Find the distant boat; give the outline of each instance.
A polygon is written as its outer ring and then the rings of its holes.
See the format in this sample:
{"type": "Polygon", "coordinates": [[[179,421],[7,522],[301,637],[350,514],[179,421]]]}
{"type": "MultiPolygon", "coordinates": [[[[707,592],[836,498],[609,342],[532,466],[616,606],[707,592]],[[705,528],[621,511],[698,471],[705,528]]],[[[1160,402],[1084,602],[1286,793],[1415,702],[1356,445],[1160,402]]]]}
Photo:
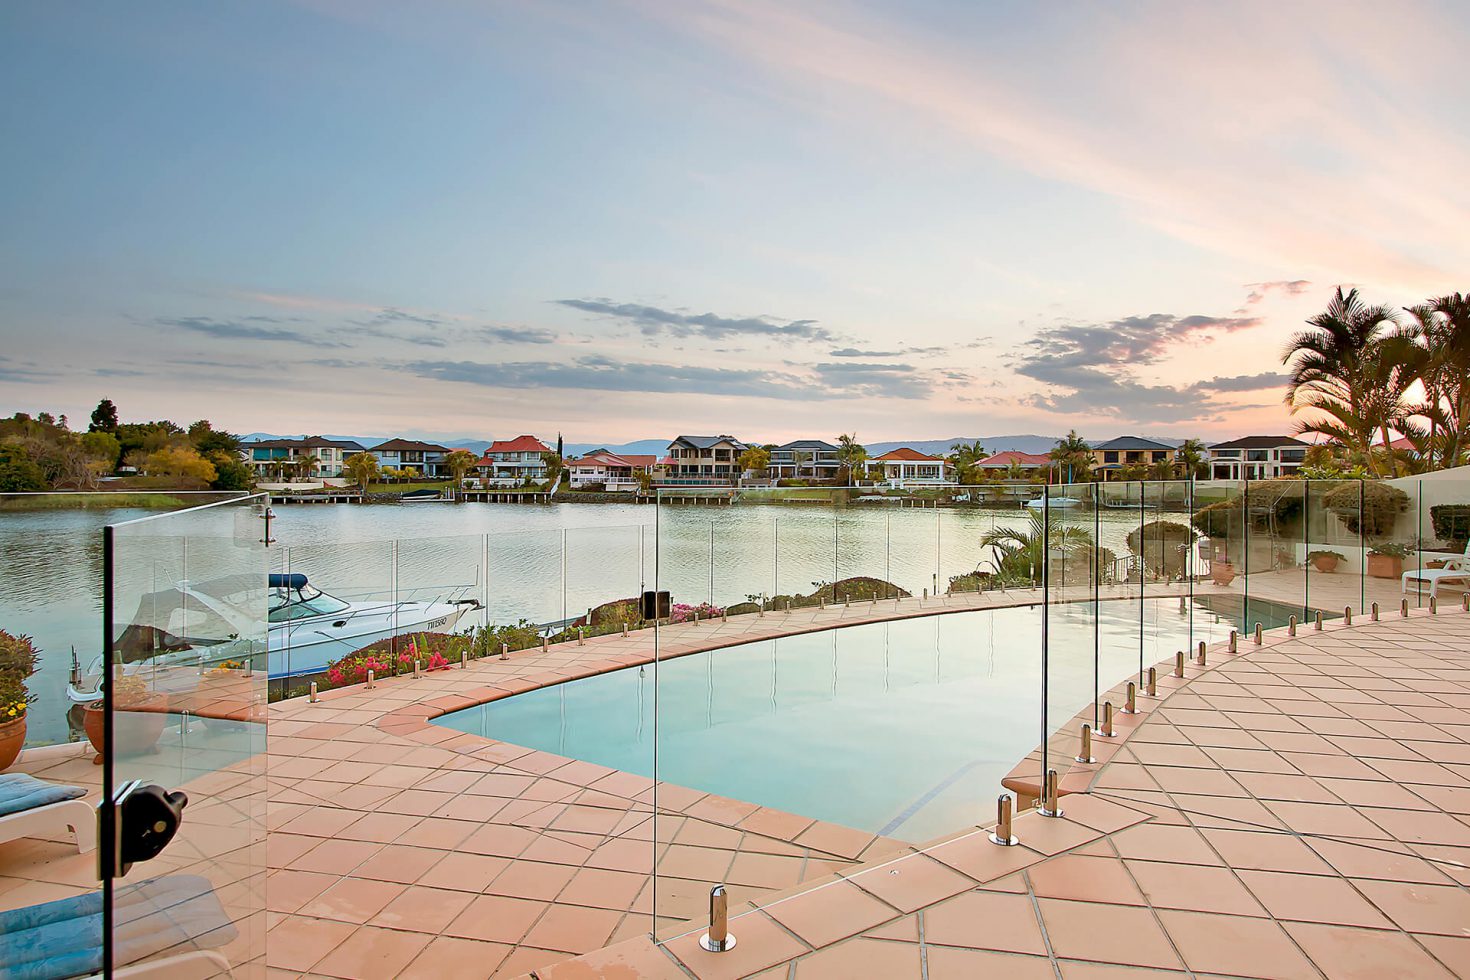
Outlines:
{"type": "Polygon", "coordinates": [[[401,502],[407,503],[428,502],[453,502],[453,497],[444,495],[443,491],[429,488],[424,488],[418,490],[407,492],[401,496],[401,502]]]}
{"type": "MultiPolygon", "coordinates": [[[[1054,509],[1070,509],[1078,507],[1084,503],[1081,499],[1066,497],[1050,498],[1050,507],[1054,509]]],[[[1028,501],[1025,506],[1029,509],[1036,510],[1043,510],[1046,506],[1045,498],[1038,498],[1028,501]]]]}

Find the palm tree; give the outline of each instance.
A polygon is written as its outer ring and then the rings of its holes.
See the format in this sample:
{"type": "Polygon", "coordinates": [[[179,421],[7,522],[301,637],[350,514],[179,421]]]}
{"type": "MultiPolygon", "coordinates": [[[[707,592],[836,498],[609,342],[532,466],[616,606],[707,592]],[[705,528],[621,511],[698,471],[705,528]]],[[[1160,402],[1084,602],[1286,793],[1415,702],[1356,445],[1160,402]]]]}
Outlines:
{"type": "Polygon", "coordinates": [[[348,457],[344,462],[343,471],[365,494],[368,486],[380,472],[379,459],[370,452],[360,452],[348,457]]]}
{"type": "Polygon", "coordinates": [[[839,435],[838,442],[839,446],[837,456],[842,472],[841,483],[850,485],[853,481],[853,474],[864,466],[868,457],[865,447],[857,442],[855,433],[839,435]]]}
{"type": "Polygon", "coordinates": [[[1161,459],[1149,465],[1147,472],[1148,480],[1165,481],[1174,479],[1176,475],[1176,468],[1175,463],[1166,459],[1161,459]]]}
{"type": "Polygon", "coordinates": [[[808,452],[800,450],[794,450],[792,454],[794,465],[795,478],[801,478],[803,467],[810,462],[812,458],[812,454],[808,452]]]}
{"type": "Polygon", "coordinates": [[[295,476],[299,479],[304,479],[309,477],[320,465],[320,459],[314,455],[308,455],[297,457],[294,461],[295,476]]]}
{"type": "Polygon", "coordinates": [[[1186,479],[1202,479],[1208,477],[1208,449],[1199,439],[1187,439],[1176,450],[1176,460],[1180,477],[1186,479]]]}
{"type": "Polygon", "coordinates": [[[475,454],[463,449],[455,449],[446,455],[443,460],[443,465],[450,470],[455,497],[458,497],[462,488],[465,474],[474,468],[479,459],[475,454]]]}
{"type": "Polygon", "coordinates": [[[960,442],[952,446],[948,459],[955,468],[957,482],[964,485],[979,484],[981,472],[977,464],[984,460],[988,455],[978,439],[968,443],[960,442]]]}
{"type": "Polygon", "coordinates": [[[1065,482],[1070,483],[1087,481],[1091,479],[1091,472],[1094,461],[1093,451],[1089,444],[1073,429],[1062,439],[1058,441],[1050,454],[1052,464],[1057,467],[1059,474],[1065,473],[1065,482]]]}
{"type": "Polygon", "coordinates": [[[1048,534],[1045,518],[1041,512],[1030,510],[1027,524],[1024,528],[998,527],[981,536],[981,546],[992,549],[994,566],[1001,585],[1018,584],[1033,585],[1038,582],[1047,551],[1062,551],[1064,555],[1092,547],[1093,540],[1090,533],[1079,526],[1053,523],[1048,534]]]}
{"type": "Polygon", "coordinates": [[[555,451],[548,451],[541,454],[542,460],[546,467],[548,478],[548,488],[554,495],[560,482],[565,463],[563,457],[555,451]]]}
{"type": "Polygon", "coordinates": [[[1375,436],[1381,434],[1387,445],[1389,428],[1402,407],[1386,405],[1383,395],[1372,390],[1372,384],[1384,375],[1382,335],[1396,323],[1396,312],[1385,306],[1368,306],[1354,288],[1345,293],[1339,285],[1325,311],[1307,320],[1312,329],[1295,333],[1284,349],[1282,362],[1291,366],[1285,399],[1293,414],[1310,410],[1314,416],[1298,423],[1297,433],[1319,433],[1340,441],[1366,458],[1374,474],[1381,475],[1371,449],[1375,436]]]}
{"type": "Polygon", "coordinates": [[[1412,319],[1404,331],[1424,347],[1428,356],[1419,375],[1426,395],[1424,403],[1414,407],[1414,413],[1427,421],[1427,428],[1412,426],[1404,432],[1415,444],[1429,468],[1458,466],[1462,454],[1470,449],[1470,388],[1463,383],[1470,374],[1470,296],[1454,293],[1406,309],[1412,319]]]}

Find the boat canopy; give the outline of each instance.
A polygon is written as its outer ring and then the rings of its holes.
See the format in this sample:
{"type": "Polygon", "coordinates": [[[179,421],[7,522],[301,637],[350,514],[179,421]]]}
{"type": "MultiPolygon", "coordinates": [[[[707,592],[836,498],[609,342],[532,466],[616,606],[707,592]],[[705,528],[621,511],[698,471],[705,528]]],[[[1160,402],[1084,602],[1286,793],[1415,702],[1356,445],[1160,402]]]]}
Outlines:
{"type": "Polygon", "coordinates": [[[299,590],[307,585],[308,580],[306,575],[301,573],[283,574],[270,573],[268,577],[268,587],[275,589],[283,588],[299,590]]]}

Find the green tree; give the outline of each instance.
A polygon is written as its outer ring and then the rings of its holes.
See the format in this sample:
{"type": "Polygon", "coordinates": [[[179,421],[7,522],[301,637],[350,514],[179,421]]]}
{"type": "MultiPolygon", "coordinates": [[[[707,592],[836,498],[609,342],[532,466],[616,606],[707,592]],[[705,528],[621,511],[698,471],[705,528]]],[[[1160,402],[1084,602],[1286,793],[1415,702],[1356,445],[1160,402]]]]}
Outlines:
{"type": "Polygon", "coordinates": [[[857,442],[855,433],[839,435],[837,459],[841,467],[839,482],[850,485],[854,479],[854,475],[865,466],[868,455],[865,447],[857,442]]]}
{"type": "Polygon", "coordinates": [[[103,398],[91,414],[89,428],[90,432],[102,431],[103,432],[116,433],[119,426],[119,422],[117,410],[113,402],[109,399],[103,398]]]}
{"type": "Polygon", "coordinates": [[[208,420],[198,420],[190,426],[187,433],[192,446],[202,455],[209,457],[216,453],[226,453],[239,456],[243,443],[238,436],[223,430],[215,430],[208,420]]]}
{"type": "Polygon", "coordinates": [[[1190,479],[1205,479],[1209,476],[1208,453],[1207,447],[1200,440],[1192,438],[1184,441],[1176,451],[1177,470],[1181,478],[1190,479]]]}
{"type": "Polygon", "coordinates": [[[1411,424],[1403,427],[1404,434],[1410,438],[1430,469],[1455,467],[1470,449],[1470,369],[1470,296],[1455,292],[1407,309],[1411,319],[1405,332],[1425,349],[1427,355],[1419,375],[1425,396],[1423,403],[1413,407],[1414,414],[1423,418],[1426,424],[1411,424]]]}
{"type": "Polygon", "coordinates": [[[1086,558],[1093,542],[1091,534],[1081,527],[1053,522],[1048,533],[1043,513],[1031,509],[1025,527],[998,527],[981,536],[981,545],[992,550],[994,568],[1000,585],[1034,585],[1040,582],[1043,562],[1048,550],[1061,553],[1064,558],[1086,558]]]}
{"type": "Polygon", "coordinates": [[[368,452],[360,452],[347,457],[344,463],[343,474],[365,493],[369,484],[375,481],[380,471],[380,462],[377,456],[368,452]]]}
{"type": "Polygon", "coordinates": [[[978,465],[988,455],[979,440],[968,442],[958,442],[951,448],[948,459],[955,469],[957,483],[965,485],[974,485],[979,483],[983,472],[978,465]]]}
{"type": "Polygon", "coordinates": [[[1085,482],[1091,479],[1094,458],[1092,448],[1074,429],[1056,443],[1050,454],[1051,462],[1057,469],[1060,477],[1067,483],[1076,483],[1085,482]]]}
{"type": "Polygon", "coordinates": [[[479,459],[475,454],[463,449],[455,449],[444,457],[444,465],[450,470],[455,495],[458,496],[462,488],[465,475],[474,468],[479,459]]]}
{"type": "Polygon", "coordinates": [[[548,451],[541,454],[541,458],[546,467],[547,473],[547,488],[554,493],[560,484],[565,468],[565,461],[561,454],[554,451],[548,451]]]}
{"type": "Polygon", "coordinates": [[[166,446],[149,454],[144,461],[143,468],[147,475],[163,478],[182,487],[194,488],[208,486],[214,482],[218,475],[214,465],[190,447],[166,446]]]}
{"type": "Polygon", "coordinates": [[[210,489],[226,491],[249,491],[254,485],[254,470],[242,461],[238,455],[224,452],[216,452],[206,457],[216,470],[216,476],[210,485],[210,489]]]}
{"type": "Polygon", "coordinates": [[[764,477],[770,463],[770,453],[768,449],[758,446],[751,446],[742,452],[738,460],[738,464],[743,472],[750,472],[764,477]]]}
{"type": "Polygon", "coordinates": [[[47,491],[49,486],[41,469],[30,456],[24,447],[14,443],[0,442],[0,492],[14,493],[47,491]]]}
{"type": "Polygon", "coordinates": [[[121,452],[121,444],[110,431],[92,430],[80,436],[82,448],[92,457],[105,464],[108,472],[116,469],[121,452]]]}

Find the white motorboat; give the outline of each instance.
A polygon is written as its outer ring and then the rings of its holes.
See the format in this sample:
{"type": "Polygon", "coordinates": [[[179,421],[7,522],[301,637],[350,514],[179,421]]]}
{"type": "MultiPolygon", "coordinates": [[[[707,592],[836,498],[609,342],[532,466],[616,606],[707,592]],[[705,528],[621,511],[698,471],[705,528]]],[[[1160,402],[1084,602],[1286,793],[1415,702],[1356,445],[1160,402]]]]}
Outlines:
{"type": "MultiPolygon", "coordinates": [[[[1072,509],[1082,505],[1083,501],[1079,498],[1059,497],[1050,499],[1050,509],[1072,509]]],[[[1044,497],[1027,501],[1025,506],[1029,509],[1039,511],[1047,507],[1044,497]]]]}
{"type": "MultiPolygon", "coordinates": [[[[132,619],[121,632],[112,652],[126,673],[167,671],[177,668],[197,668],[229,661],[258,664],[263,654],[269,679],[316,673],[346,655],[396,635],[451,631],[465,614],[481,606],[476,599],[387,600],[349,601],[325,593],[309,583],[306,574],[269,574],[264,597],[254,576],[233,576],[202,583],[180,582],[170,589],[143,595],[132,619]],[[260,602],[265,598],[266,633],[260,636],[260,602]]],[[[74,662],[68,696],[75,704],[97,701],[105,660],[98,655],[85,672],[74,662]]]]}

